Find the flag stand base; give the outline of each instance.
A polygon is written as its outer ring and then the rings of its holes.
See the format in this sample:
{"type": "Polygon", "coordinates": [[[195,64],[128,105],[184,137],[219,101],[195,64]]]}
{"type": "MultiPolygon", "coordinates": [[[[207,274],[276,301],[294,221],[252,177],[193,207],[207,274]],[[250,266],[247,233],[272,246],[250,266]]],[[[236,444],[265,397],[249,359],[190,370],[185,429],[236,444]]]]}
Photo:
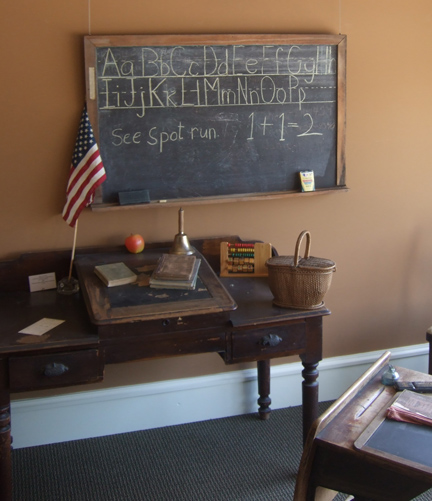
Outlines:
{"type": "Polygon", "coordinates": [[[58,282],[57,287],[57,291],[59,294],[66,295],[71,295],[77,293],[79,290],[79,284],[78,280],[73,277],[64,277],[58,282]]]}

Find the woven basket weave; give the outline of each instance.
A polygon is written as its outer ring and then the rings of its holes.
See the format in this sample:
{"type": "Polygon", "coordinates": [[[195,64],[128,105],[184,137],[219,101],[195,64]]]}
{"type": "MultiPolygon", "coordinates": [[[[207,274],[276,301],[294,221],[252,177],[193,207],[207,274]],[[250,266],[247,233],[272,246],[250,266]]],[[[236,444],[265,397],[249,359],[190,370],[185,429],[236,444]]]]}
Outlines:
{"type": "Polygon", "coordinates": [[[309,256],[311,241],[311,237],[309,231],[303,231],[299,236],[296,244],[294,256],[279,256],[271,258],[265,262],[268,269],[269,286],[274,298],[273,303],[277,306],[300,309],[316,309],[324,306],[324,297],[328,290],[331,284],[333,272],[336,271],[336,264],[330,260],[309,256]],[[306,235],[306,248],[304,258],[299,258],[299,252],[302,241],[306,235]]]}

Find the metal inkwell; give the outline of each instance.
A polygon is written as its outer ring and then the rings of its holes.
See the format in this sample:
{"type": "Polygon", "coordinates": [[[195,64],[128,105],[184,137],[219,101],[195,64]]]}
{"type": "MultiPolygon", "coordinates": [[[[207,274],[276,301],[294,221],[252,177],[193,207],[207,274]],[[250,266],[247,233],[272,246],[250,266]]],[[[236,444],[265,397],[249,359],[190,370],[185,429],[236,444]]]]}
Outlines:
{"type": "Polygon", "coordinates": [[[388,369],[383,375],[381,380],[383,385],[389,386],[393,386],[394,384],[399,378],[400,377],[393,365],[389,365],[388,369]]]}

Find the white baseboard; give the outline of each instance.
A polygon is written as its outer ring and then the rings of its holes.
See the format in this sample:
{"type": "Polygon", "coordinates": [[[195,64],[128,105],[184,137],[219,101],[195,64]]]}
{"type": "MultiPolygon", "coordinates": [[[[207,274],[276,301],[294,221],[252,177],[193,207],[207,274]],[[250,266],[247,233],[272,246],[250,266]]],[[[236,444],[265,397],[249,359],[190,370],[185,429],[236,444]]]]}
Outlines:
{"type": "MultiPolygon", "coordinates": [[[[166,426],[256,412],[257,408],[257,370],[250,369],[213,375],[108,389],[81,392],[76,394],[11,401],[13,447],[20,448],[161,427],[166,426]]],[[[385,350],[324,359],[319,365],[320,401],[332,400],[340,396],[385,350]]],[[[272,409],[301,405],[302,366],[299,362],[274,366],[271,371],[271,387],[272,409]]],[[[392,349],[392,363],[422,372],[427,372],[428,354],[428,345],[424,344],[392,349]]]]}

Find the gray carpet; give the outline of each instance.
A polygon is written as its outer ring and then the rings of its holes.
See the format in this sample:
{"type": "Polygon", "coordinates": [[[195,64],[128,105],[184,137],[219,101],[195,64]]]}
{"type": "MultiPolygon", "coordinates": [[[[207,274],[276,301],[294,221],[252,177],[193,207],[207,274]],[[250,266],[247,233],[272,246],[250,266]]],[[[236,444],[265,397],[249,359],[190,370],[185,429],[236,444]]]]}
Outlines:
{"type": "MultiPolygon", "coordinates": [[[[302,447],[301,426],[301,406],[273,411],[269,421],[261,421],[253,414],[144,431],[15,450],[13,454],[14,500],[27,501],[163,501],[269,501],[292,500],[302,447]]],[[[416,498],[422,501],[431,501],[432,495],[416,498]]],[[[322,413],[330,403],[322,403],[319,409],[322,413]]]]}

